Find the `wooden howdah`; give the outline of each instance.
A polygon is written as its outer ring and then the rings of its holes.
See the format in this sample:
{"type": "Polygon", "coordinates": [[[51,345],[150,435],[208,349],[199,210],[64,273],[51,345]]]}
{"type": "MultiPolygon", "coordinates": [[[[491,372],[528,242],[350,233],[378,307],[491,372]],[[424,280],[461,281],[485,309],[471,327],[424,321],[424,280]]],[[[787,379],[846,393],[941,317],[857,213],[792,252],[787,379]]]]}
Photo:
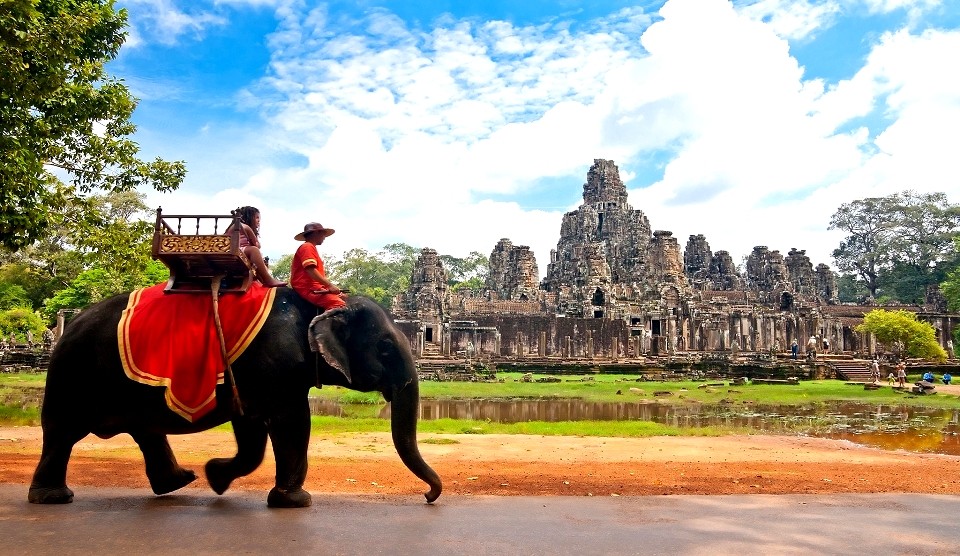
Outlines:
{"type": "Polygon", "coordinates": [[[170,269],[170,277],[164,291],[168,293],[210,293],[213,278],[222,275],[219,291],[243,293],[247,290],[255,276],[253,266],[243,252],[239,244],[241,228],[239,214],[235,211],[228,215],[164,215],[158,207],[152,249],[152,257],[164,263],[170,269]],[[230,227],[231,233],[224,233],[230,227]]]}

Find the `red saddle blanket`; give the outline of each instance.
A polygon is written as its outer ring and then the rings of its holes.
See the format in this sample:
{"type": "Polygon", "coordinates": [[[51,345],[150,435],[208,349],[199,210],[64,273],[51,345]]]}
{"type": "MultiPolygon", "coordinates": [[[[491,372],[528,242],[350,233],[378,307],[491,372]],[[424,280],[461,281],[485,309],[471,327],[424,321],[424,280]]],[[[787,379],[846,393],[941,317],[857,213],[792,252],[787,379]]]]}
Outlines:
{"type": "MultiPolygon", "coordinates": [[[[165,283],[132,292],[118,324],[118,341],[121,361],[126,375],[134,381],[150,385],[166,387],[166,402],[170,409],[193,423],[215,408],[215,387],[224,382],[225,365],[213,317],[213,302],[210,294],[164,294],[165,283]]],[[[244,294],[229,293],[219,296],[218,305],[228,359],[232,363],[240,356],[260,330],[267,318],[276,292],[275,288],[266,288],[255,281],[244,294]]]]}

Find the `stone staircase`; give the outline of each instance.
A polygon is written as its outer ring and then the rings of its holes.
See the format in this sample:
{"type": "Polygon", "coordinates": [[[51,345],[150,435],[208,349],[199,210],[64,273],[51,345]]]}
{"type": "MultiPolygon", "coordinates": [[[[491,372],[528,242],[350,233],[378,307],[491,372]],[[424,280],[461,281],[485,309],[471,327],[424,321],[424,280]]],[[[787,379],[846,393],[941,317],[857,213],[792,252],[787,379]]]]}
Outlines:
{"type": "Polygon", "coordinates": [[[836,360],[829,363],[836,371],[839,377],[849,382],[867,383],[872,382],[870,367],[870,361],[862,359],[850,359],[848,360],[836,360]]]}

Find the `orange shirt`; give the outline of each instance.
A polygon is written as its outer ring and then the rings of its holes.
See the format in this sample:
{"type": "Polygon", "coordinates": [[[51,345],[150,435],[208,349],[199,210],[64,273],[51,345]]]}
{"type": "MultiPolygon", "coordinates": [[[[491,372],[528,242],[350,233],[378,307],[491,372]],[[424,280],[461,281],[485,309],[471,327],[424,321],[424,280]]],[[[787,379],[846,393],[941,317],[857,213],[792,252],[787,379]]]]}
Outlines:
{"type": "Polygon", "coordinates": [[[326,289],[323,285],[312,278],[306,273],[306,269],[313,265],[322,276],[326,277],[323,262],[314,244],[309,242],[304,242],[296,251],[291,267],[291,273],[290,286],[303,296],[305,296],[314,290],[322,289],[326,289]]]}
{"type": "Polygon", "coordinates": [[[324,293],[322,294],[312,293],[316,290],[327,290],[326,286],[316,281],[307,274],[306,269],[314,266],[321,275],[326,278],[323,262],[318,253],[315,244],[305,241],[298,249],[293,259],[291,267],[291,278],[289,284],[300,296],[321,308],[328,309],[345,306],[345,302],[339,294],[324,293]]]}

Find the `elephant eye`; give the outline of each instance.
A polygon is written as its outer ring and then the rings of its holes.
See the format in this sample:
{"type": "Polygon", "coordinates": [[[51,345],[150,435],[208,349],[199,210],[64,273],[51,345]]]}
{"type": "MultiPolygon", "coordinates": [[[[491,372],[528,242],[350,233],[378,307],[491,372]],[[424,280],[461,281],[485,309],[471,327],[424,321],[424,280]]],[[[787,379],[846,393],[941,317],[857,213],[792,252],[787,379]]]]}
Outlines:
{"type": "Polygon", "coordinates": [[[381,340],[378,344],[377,348],[380,356],[386,358],[392,357],[395,352],[395,348],[393,343],[385,340],[381,340]]]}

